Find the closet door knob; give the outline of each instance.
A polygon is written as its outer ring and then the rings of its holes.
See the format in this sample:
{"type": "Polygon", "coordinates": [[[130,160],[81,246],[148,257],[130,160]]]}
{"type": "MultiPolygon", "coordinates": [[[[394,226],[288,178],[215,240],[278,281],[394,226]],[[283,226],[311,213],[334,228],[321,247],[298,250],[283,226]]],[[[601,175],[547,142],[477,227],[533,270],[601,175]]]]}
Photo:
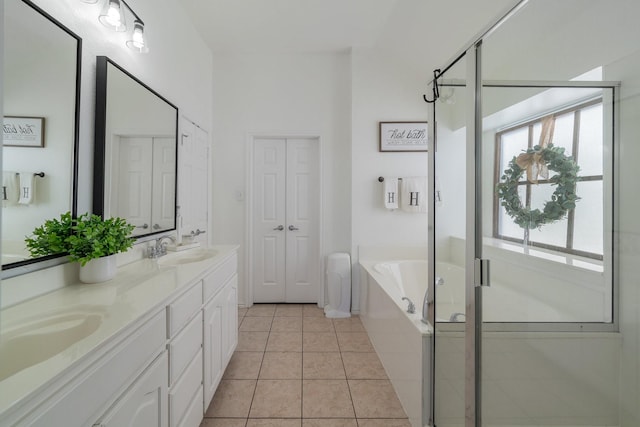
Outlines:
{"type": "Polygon", "coordinates": [[[300,229],[292,225],[291,225],[287,228],[291,231],[296,231],[300,229]]]}
{"type": "Polygon", "coordinates": [[[284,230],[284,226],[283,225],[279,225],[278,227],[273,228],[273,230],[280,231],[284,230]]]}

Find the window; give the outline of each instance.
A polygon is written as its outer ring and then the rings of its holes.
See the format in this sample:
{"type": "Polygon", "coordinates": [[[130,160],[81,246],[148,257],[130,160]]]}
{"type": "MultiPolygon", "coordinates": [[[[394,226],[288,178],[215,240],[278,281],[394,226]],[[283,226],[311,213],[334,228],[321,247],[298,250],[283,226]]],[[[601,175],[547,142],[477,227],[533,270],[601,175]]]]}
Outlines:
{"type": "MultiPolygon", "coordinates": [[[[602,99],[596,99],[571,108],[555,112],[555,127],[553,131],[552,144],[557,147],[565,147],[565,153],[572,156],[580,168],[576,191],[579,198],[576,207],[561,220],[530,231],[529,238],[530,245],[603,260],[603,219],[604,213],[603,158],[604,132],[602,99]]],[[[542,128],[542,118],[502,130],[496,134],[495,185],[499,182],[502,171],[508,167],[509,162],[523,151],[538,144],[542,128]]],[[[555,188],[546,180],[540,180],[537,185],[527,182],[525,173],[519,183],[519,193],[521,202],[527,207],[542,209],[545,202],[549,200],[555,188]]],[[[512,221],[500,204],[498,197],[494,195],[494,215],[493,234],[495,238],[522,243],[524,239],[524,230],[512,221]]],[[[550,177],[556,172],[550,171],[550,177]]]]}

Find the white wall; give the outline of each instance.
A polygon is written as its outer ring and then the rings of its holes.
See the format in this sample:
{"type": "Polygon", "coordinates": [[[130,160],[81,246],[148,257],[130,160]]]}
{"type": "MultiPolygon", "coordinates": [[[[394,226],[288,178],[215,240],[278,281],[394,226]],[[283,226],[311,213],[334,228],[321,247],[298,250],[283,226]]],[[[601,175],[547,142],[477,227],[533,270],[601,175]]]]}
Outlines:
{"type": "Polygon", "coordinates": [[[348,54],[260,55],[214,55],[213,93],[214,106],[212,135],[213,151],[213,243],[241,243],[239,262],[239,300],[242,305],[247,303],[246,263],[247,259],[246,235],[247,171],[247,141],[251,135],[312,135],[320,137],[321,146],[323,189],[322,199],[324,216],[322,226],[323,255],[336,251],[348,251],[350,247],[351,224],[350,173],[351,146],[350,119],[350,59],[348,54]]]}
{"type": "MultiPolygon", "coordinates": [[[[351,166],[352,184],[352,229],[351,246],[352,260],[355,266],[358,261],[358,246],[427,246],[427,215],[396,210],[390,211],[383,207],[383,184],[378,182],[378,176],[427,176],[427,152],[396,153],[379,151],[379,121],[427,121],[427,105],[421,97],[428,78],[421,69],[401,67],[402,61],[389,51],[372,49],[363,49],[352,52],[352,162],[351,166]]],[[[359,269],[353,268],[352,274],[353,292],[352,307],[356,312],[359,308],[359,269]]]]}

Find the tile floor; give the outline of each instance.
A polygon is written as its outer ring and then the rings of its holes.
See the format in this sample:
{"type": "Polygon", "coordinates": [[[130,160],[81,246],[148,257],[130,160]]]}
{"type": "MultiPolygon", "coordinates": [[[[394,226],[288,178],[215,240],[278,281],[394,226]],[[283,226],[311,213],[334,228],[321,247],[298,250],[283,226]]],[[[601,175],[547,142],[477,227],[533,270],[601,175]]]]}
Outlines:
{"type": "Polygon", "coordinates": [[[410,427],[406,415],[358,317],[328,320],[316,305],[292,304],[257,304],[250,308],[239,310],[239,343],[200,427],[410,427]]]}

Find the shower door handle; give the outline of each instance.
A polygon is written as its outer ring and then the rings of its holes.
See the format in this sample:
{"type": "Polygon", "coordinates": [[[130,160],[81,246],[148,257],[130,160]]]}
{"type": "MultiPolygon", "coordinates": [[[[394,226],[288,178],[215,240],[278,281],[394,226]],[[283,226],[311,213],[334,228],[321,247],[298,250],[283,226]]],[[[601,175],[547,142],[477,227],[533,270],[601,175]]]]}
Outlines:
{"type": "Polygon", "coordinates": [[[292,225],[291,225],[287,228],[291,231],[296,231],[300,229],[292,225]]]}
{"type": "Polygon", "coordinates": [[[489,259],[482,259],[476,258],[474,264],[475,264],[474,273],[474,284],[478,287],[490,287],[490,266],[489,259]]]}

